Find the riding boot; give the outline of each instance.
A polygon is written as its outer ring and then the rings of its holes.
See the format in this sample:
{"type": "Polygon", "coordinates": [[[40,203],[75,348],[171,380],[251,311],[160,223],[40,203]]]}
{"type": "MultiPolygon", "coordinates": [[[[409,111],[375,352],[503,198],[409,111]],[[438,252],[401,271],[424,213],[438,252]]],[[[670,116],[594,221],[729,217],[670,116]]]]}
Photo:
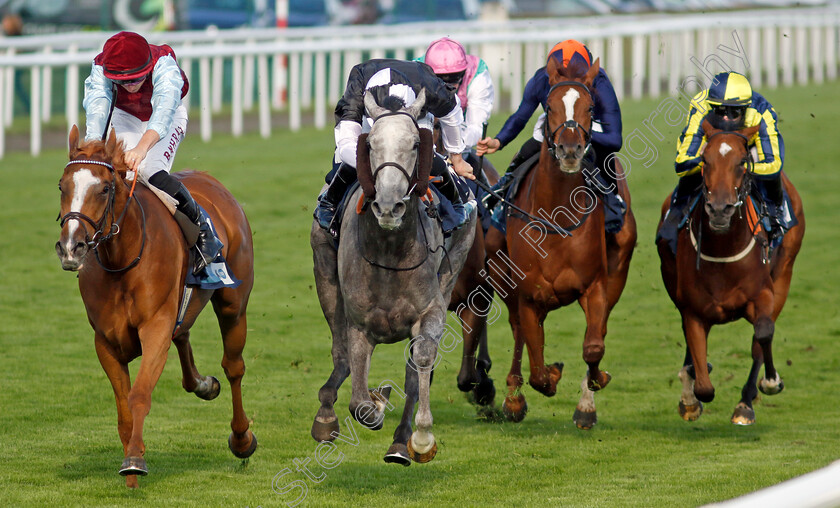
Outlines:
{"type": "Polygon", "coordinates": [[[769,233],[771,241],[771,246],[776,247],[780,242],[785,232],[784,205],[783,188],[781,174],[779,173],[772,178],[761,180],[766,192],[768,200],[773,206],[769,213],[770,229],[769,233]]]}
{"type": "MultiPolygon", "coordinates": [[[[513,181],[515,170],[526,161],[536,154],[540,152],[542,144],[531,136],[522,146],[510,163],[505,173],[500,179],[491,189],[498,195],[504,197],[504,194],[513,181]]],[[[483,199],[484,206],[491,211],[500,200],[493,195],[488,193],[483,199]]]]}
{"type": "Polygon", "coordinates": [[[440,191],[443,196],[449,200],[454,211],[454,224],[453,230],[459,228],[468,220],[471,213],[476,207],[475,201],[471,199],[464,203],[462,199],[453,175],[447,167],[443,158],[436,155],[434,158],[431,174],[436,177],[440,176],[442,181],[435,184],[436,188],[440,191]]]}
{"type": "Polygon", "coordinates": [[[322,228],[329,230],[336,213],[337,208],[347,189],[356,179],[356,174],[354,168],[344,163],[340,163],[337,168],[334,168],[334,175],[327,188],[318,198],[318,203],[313,214],[314,217],[322,228]]]}
{"type": "Polygon", "coordinates": [[[672,251],[676,254],[677,239],[679,228],[687,211],[686,209],[690,200],[702,183],[702,176],[700,172],[693,174],[681,177],[672,195],[671,203],[663,221],[662,225],[656,235],[656,244],[665,239],[672,251]]]}
{"type": "Polygon", "coordinates": [[[216,258],[224,246],[213,231],[208,218],[182,183],[163,170],[149,177],[149,182],[167,193],[177,200],[177,210],[184,214],[188,219],[199,227],[199,231],[195,246],[197,251],[192,272],[197,274],[216,258]]]}

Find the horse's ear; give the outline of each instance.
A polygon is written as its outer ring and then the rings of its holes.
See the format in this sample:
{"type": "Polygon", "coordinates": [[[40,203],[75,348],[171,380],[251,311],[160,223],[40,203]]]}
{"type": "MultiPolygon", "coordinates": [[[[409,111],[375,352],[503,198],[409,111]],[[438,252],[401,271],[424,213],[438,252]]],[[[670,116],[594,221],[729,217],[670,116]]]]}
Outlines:
{"type": "Polygon", "coordinates": [[[598,74],[600,70],[600,61],[599,57],[590,67],[583,79],[583,83],[589,88],[591,88],[595,78],[598,74]]]}
{"type": "Polygon", "coordinates": [[[79,150],[79,144],[78,146],[79,138],[79,131],[78,127],[74,124],[71,128],[69,135],[68,143],[69,147],[69,159],[72,160],[75,158],[79,150]]]}
{"type": "Polygon", "coordinates": [[[374,119],[384,114],[387,110],[378,105],[370,90],[367,90],[364,94],[364,105],[369,117],[374,119]]]}
{"type": "Polygon", "coordinates": [[[374,199],[376,195],[374,178],[372,174],[369,150],[367,142],[368,133],[364,133],[359,136],[357,143],[357,148],[356,153],[357,157],[356,164],[357,177],[364,194],[367,199],[374,199]]]}
{"type": "Polygon", "coordinates": [[[546,67],[546,72],[549,78],[549,84],[553,85],[560,81],[562,76],[562,66],[558,62],[556,58],[549,58],[546,67]]]}
{"type": "Polygon", "coordinates": [[[421,197],[425,195],[428,189],[430,175],[433,163],[434,151],[434,134],[431,130],[424,128],[419,129],[420,140],[417,165],[416,181],[412,182],[415,186],[414,194],[421,197]]]}
{"type": "Polygon", "coordinates": [[[421,89],[415,100],[407,109],[407,111],[413,118],[418,119],[421,113],[426,101],[426,95],[425,88],[421,88],[421,89]]]}
{"type": "Polygon", "coordinates": [[[755,126],[746,128],[739,131],[738,131],[741,135],[745,136],[748,140],[752,138],[752,136],[756,134],[760,128],[760,124],[755,126]]]}
{"type": "Polygon", "coordinates": [[[716,134],[722,130],[714,128],[708,120],[704,119],[701,124],[701,128],[703,131],[707,139],[716,134]]]}
{"type": "Polygon", "coordinates": [[[105,145],[106,153],[112,160],[116,151],[117,145],[117,137],[114,129],[112,128],[110,131],[105,145]]]}

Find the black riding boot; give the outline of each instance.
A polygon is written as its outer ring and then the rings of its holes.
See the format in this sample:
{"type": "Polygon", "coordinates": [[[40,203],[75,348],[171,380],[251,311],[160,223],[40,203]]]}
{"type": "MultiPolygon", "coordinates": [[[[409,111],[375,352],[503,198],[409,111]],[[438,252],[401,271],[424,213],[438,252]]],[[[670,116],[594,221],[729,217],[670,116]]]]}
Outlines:
{"type": "Polygon", "coordinates": [[[224,246],[223,244],[212,231],[209,221],[184,185],[165,171],[161,171],[149,177],[149,183],[162,190],[177,200],[177,210],[183,213],[188,219],[199,227],[199,233],[195,245],[197,253],[193,268],[193,273],[197,274],[216,258],[224,246]]]}
{"type": "Polygon", "coordinates": [[[773,178],[767,179],[762,179],[761,182],[765,189],[768,199],[773,205],[773,209],[769,215],[771,244],[778,245],[785,231],[784,224],[784,206],[783,187],[781,173],[777,173],[773,178]]]}
{"type": "Polygon", "coordinates": [[[470,214],[475,207],[475,202],[472,200],[466,203],[463,202],[457,186],[443,158],[435,154],[433,161],[431,175],[442,178],[442,182],[433,184],[450,201],[455,213],[455,220],[456,224],[453,229],[456,229],[465,223],[469,218],[470,214]]]}
{"type": "MultiPolygon", "coordinates": [[[[512,160],[503,176],[492,188],[495,193],[503,197],[508,188],[513,181],[513,173],[517,168],[534,155],[540,152],[542,144],[531,136],[522,146],[512,160]]],[[[500,200],[489,193],[484,199],[484,205],[488,210],[492,210],[500,200]]]]}
{"type": "Polygon", "coordinates": [[[679,226],[687,211],[686,209],[690,199],[695,193],[702,183],[702,176],[699,172],[694,174],[685,176],[680,179],[673,193],[670,206],[663,221],[662,225],[656,236],[656,243],[663,239],[667,241],[672,251],[676,253],[677,238],[679,226]]]}
{"type": "Polygon", "coordinates": [[[327,188],[318,198],[318,203],[313,214],[314,217],[322,228],[329,230],[336,213],[337,207],[344,195],[347,189],[356,179],[356,173],[354,168],[341,162],[334,170],[334,175],[327,188]]]}

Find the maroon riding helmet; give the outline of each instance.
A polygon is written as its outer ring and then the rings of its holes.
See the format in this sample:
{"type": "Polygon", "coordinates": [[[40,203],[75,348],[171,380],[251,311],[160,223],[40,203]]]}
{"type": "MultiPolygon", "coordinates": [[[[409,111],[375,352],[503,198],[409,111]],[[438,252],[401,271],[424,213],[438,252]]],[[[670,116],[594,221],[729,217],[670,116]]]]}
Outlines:
{"type": "Polygon", "coordinates": [[[102,52],[104,73],[107,78],[117,81],[133,81],[143,77],[152,70],[153,64],[151,50],[145,38],[138,34],[133,32],[122,31],[113,36],[106,41],[102,52]]]}

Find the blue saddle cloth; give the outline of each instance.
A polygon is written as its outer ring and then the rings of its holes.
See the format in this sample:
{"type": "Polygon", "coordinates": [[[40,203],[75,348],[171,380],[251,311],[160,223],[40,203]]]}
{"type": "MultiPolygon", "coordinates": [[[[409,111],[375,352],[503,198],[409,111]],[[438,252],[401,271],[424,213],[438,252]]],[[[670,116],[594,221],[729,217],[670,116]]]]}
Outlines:
{"type": "MultiPolygon", "coordinates": [[[[241,283],[233,274],[224,257],[219,253],[214,260],[210,263],[200,272],[196,275],[190,270],[185,280],[186,285],[200,288],[201,289],[219,289],[225,287],[234,288],[238,287],[241,283]]],[[[203,216],[207,218],[214,235],[216,235],[216,229],[205,210],[202,208],[203,216]]],[[[198,255],[194,252],[191,252],[191,256],[198,255]]]]}

